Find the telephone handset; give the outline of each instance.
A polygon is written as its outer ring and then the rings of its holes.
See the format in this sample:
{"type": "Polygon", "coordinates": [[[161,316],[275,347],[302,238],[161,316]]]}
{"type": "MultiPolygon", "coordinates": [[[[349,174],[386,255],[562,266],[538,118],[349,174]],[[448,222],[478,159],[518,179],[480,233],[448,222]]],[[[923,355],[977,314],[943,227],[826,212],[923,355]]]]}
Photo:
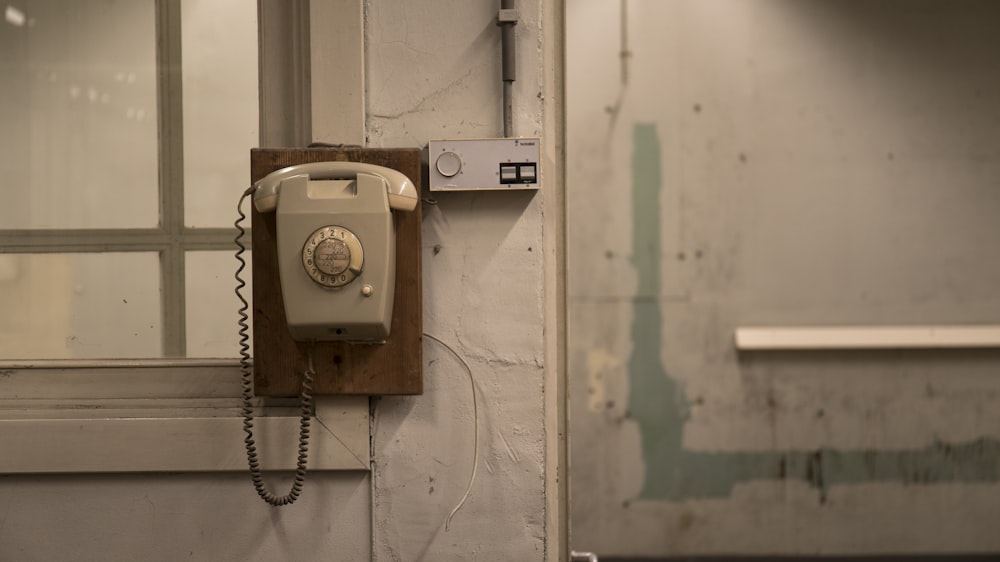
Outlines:
{"type": "Polygon", "coordinates": [[[418,201],[417,189],[405,174],[385,167],[355,162],[318,162],[282,168],[261,179],[254,186],[254,205],[259,212],[277,211],[277,240],[279,276],[289,330],[296,341],[340,341],[383,342],[390,334],[395,282],[395,234],[390,209],[413,211],[418,201]]]}

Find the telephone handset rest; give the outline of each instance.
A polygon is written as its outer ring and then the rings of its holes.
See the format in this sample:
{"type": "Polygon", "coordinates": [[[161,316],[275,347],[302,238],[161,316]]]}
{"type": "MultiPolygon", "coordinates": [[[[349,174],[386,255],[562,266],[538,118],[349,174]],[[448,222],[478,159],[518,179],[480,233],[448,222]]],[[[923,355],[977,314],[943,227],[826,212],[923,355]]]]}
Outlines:
{"type": "Polygon", "coordinates": [[[396,170],[375,165],[362,163],[336,161],[334,162],[320,162],[297,165],[280,169],[264,177],[255,184],[254,205],[259,212],[272,212],[276,209],[281,185],[285,180],[295,176],[304,175],[313,180],[353,179],[360,173],[378,176],[384,180],[390,208],[403,211],[413,211],[419,198],[415,186],[406,175],[396,170]]]}

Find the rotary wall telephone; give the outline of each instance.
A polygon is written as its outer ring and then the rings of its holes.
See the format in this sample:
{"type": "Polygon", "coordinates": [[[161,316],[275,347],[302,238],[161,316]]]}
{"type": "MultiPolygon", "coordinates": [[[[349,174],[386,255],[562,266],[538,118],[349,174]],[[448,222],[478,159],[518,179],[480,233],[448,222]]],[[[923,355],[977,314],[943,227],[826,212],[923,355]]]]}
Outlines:
{"type": "MultiPolygon", "coordinates": [[[[418,194],[412,181],[401,172],[380,166],[353,162],[318,162],[292,166],[275,171],[251,186],[240,199],[240,208],[244,199],[252,194],[255,208],[260,212],[277,212],[277,255],[281,290],[289,331],[295,340],[304,342],[335,341],[383,343],[390,335],[395,281],[395,235],[391,210],[412,211],[418,202],[418,194]]],[[[242,304],[240,311],[240,343],[245,441],[252,480],[259,495],[271,505],[287,505],[297,500],[304,480],[311,408],[312,358],[303,379],[298,463],[291,491],[285,496],[274,496],[264,485],[252,433],[252,365],[249,353],[247,315],[248,304],[240,292],[245,285],[240,276],[245,266],[242,241],[244,213],[240,210],[236,226],[238,230],[236,258],[239,262],[237,294],[242,304]]]]}
{"type": "Polygon", "coordinates": [[[301,341],[383,341],[389,336],[394,290],[395,251],[393,221],[389,209],[413,211],[418,199],[414,185],[403,173],[375,165],[347,162],[319,162],[288,167],[272,173],[258,182],[254,194],[254,205],[259,212],[277,211],[278,260],[282,292],[289,329],[294,339],[301,341]]]}

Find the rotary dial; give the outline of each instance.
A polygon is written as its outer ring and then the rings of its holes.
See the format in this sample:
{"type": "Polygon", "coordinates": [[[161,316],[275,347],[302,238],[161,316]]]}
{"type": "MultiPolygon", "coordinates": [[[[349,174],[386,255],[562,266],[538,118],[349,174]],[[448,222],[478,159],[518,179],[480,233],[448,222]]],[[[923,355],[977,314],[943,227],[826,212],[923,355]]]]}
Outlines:
{"type": "Polygon", "coordinates": [[[305,271],[314,282],[326,287],[339,287],[349,284],[361,273],[363,265],[363,247],[354,233],[345,228],[337,226],[325,226],[315,231],[306,242],[302,251],[302,261],[305,271]]]}

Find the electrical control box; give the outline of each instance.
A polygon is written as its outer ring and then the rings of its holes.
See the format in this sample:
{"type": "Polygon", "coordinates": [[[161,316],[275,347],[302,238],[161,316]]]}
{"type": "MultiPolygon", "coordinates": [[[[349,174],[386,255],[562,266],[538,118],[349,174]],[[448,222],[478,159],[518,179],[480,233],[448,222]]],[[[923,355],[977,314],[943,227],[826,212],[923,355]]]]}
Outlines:
{"type": "Polygon", "coordinates": [[[428,147],[429,183],[431,191],[494,190],[537,190],[540,186],[540,138],[523,138],[469,139],[430,140],[428,147]]]}

